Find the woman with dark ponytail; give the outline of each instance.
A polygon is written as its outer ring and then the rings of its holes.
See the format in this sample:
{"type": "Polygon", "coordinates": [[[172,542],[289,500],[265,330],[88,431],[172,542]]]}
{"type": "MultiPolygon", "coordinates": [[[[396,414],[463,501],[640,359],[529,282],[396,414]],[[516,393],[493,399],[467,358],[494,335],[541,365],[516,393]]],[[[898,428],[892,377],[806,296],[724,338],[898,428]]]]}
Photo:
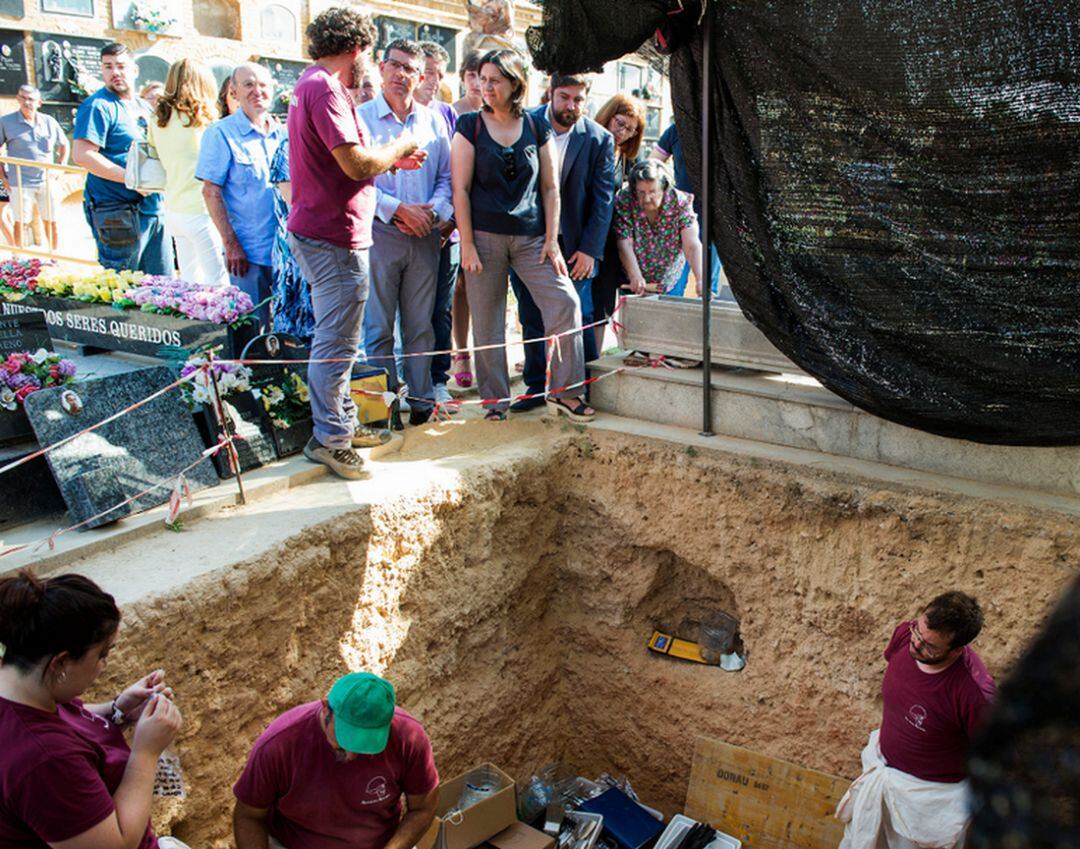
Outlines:
{"type": "Polygon", "coordinates": [[[27,571],[0,580],[0,753],[0,846],[35,849],[165,849],[184,845],[171,838],[156,838],[149,824],[151,799],[158,759],[178,731],[181,719],[161,670],[154,671],[106,704],[85,704],[79,699],[103,670],[118,631],[120,612],[111,596],[85,577],[72,574],[40,579],[27,571]],[[130,749],[121,728],[135,726],[130,749]]]}

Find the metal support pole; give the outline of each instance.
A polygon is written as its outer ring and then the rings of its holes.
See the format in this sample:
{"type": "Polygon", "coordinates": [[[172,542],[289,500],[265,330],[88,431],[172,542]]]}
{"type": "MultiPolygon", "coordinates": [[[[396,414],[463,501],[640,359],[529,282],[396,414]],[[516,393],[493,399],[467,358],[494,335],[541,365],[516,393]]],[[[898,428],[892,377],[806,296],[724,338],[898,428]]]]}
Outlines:
{"type": "Polygon", "coordinates": [[[703,419],[702,436],[713,436],[712,425],[711,369],[711,296],[712,256],[711,244],[712,221],[711,198],[712,118],[711,111],[712,79],[712,57],[714,45],[714,5],[711,0],[704,0],[704,16],[701,108],[702,124],[701,147],[701,184],[702,280],[698,281],[703,307],[702,327],[703,419]]]}
{"type": "Polygon", "coordinates": [[[215,403],[215,408],[223,434],[228,440],[226,447],[233,466],[238,487],[238,502],[241,506],[246,504],[246,499],[242,481],[240,460],[234,442],[236,435],[233,430],[231,420],[224,409],[220,393],[216,374],[214,370],[214,354],[212,350],[208,355],[208,371],[214,391],[215,403]]]}

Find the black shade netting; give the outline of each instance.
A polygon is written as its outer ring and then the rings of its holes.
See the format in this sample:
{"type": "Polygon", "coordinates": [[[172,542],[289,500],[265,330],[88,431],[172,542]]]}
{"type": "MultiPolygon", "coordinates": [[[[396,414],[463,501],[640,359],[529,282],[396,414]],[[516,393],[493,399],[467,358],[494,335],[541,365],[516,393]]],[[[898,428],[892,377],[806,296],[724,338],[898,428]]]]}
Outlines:
{"type": "MultiPolygon", "coordinates": [[[[756,0],[715,4],[716,45],[712,63],[712,233],[734,293],[746,316],[786,355],[836,393],[875,415],[935,433],[994,443],[1038,445],[1080,444],[1080,3],[1039,0],[756,0]]],[[[544,25],[529,34],[537,65],[566,71],[588,69],[637,47],[651,28],[674,21],[684,41],[671,58],[672,94],[679,136],[696,183],[700,180],[702,52],[701,5],[673,19],[659,0],[546,0],[544,25]]]]}
{"type": "Polygon", "coordinates": [[[1080,844],[1080,581],[1074,581],[1039,635],[1002,684],[983,731],[975,741],[969,763],[972,794],[971,849],[1076,849],[1080,844]]]}

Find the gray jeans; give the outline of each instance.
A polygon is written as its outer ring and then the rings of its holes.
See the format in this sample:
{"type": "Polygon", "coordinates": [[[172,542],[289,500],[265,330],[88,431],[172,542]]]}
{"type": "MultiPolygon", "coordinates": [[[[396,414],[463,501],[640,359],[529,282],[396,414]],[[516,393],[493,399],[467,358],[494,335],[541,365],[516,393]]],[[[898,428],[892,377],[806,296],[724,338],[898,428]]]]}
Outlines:
{"type": "MultiPolygon", "coordinates": [[[[388,369],[388,389],[396,392],[399,382],[394,356],[394,329],[396,319],[400,311],[402,347],[404,354],[431,352],[434,348],[435,337],[432,323],[439,266],[439,234],[437,229],[423,239],[403,234],[395,226],[376,221],[373,228],[375,242],[370,252],[371,274],[370,295],[364,318],[364,343],[368,364],[388,369]]],[[[404,377],[409,388],[410,404],[417,410],[431,409],[434,399],[430,356],[406,356],[404,360],[404,377]]]]}
{"type": "Polygon", "coordinates": [[[295,235],[290,232],[288,238],[290,249],[310,287],[315,323],[310,358],[342,360],[330,363],[312,363],[307,370],[315,437],[320,444],[332,449],[349,448],[356,424],[356,409],[349,392],[349,376],[358,351],[364,308],[368,293],[368,251],[364,249],[349,249],[295,235]]]}
{"type": "MultiPolygon", "coordinates": [[[[543,237],[510,236],[475,230],[474,238],[482,269],[479,273],[464,272],[475,345],[505,344],[506,298],[510,268],[515,271],[540,310],[546,334],[561,333],[582,325],[579,296],[570,278],[558,275],[549,260],[540,263],[539,258],[544,242],[543,237]]],[[[584,389],[576,385],[585,380],[582,334],[577,333],[560,338],[558,355],[551,354],[549,390],[554,397],[573,397],[583,395],[584,389]]],[[[482,399],[506,399],[511,394],[505,348],[476,351],[479,392],[482,399]]],[[[501,400],[492,409],[506,410],[509,403],[501,400]]]]}

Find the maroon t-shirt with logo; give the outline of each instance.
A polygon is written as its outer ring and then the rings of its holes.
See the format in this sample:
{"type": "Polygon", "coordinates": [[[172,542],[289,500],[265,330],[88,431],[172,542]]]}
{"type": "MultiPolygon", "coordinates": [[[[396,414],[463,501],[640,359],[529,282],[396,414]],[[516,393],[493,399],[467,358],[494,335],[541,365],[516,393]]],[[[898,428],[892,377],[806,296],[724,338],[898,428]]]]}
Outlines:
{"type": "Polygon", "coordinates": [[[360,755],[350,762],[339,761],[320,724],[321,701],[298,706],[276,719],[257,739],[244,770],[233,789],[237,800],[252,807],[270,810],[268,823],[270,835],[291,849],[382,849],[396,829],[401,816],[401,795],[425,795],[439,783],[430,742],[420,723],[401,708],[396,708],[386,749],[378,755],[360,755]]]}
{"type": "MultiPolygon", "coordinates": [[[[6,849],[48,849],[48,844],[64,841],[84,833],[110,816],[116,808],[112,797],[121,782],[130,752],[122,731],[106,719],[87,710],[79,699],[58,706],[56,714],[0,698],[0,845],[6,849]]],[[[138,849],[152,849],[158,843],[148,823],[138,849]]]]}
{"type": "Polygon", "coordinates": [[[880,735],[881,751],[887,765],[924,780],[939,782],[958,782],[967,778],[966,757],[971,736],[996,692],[995,684],[982,661],[970,646],[965,647],[961,656],[945,671],[934,674],[921,671],[909,650],[911,622],[904,622],[897,627],[884,654],[888,663],[882,687],[883,713],[880,735]]]}

